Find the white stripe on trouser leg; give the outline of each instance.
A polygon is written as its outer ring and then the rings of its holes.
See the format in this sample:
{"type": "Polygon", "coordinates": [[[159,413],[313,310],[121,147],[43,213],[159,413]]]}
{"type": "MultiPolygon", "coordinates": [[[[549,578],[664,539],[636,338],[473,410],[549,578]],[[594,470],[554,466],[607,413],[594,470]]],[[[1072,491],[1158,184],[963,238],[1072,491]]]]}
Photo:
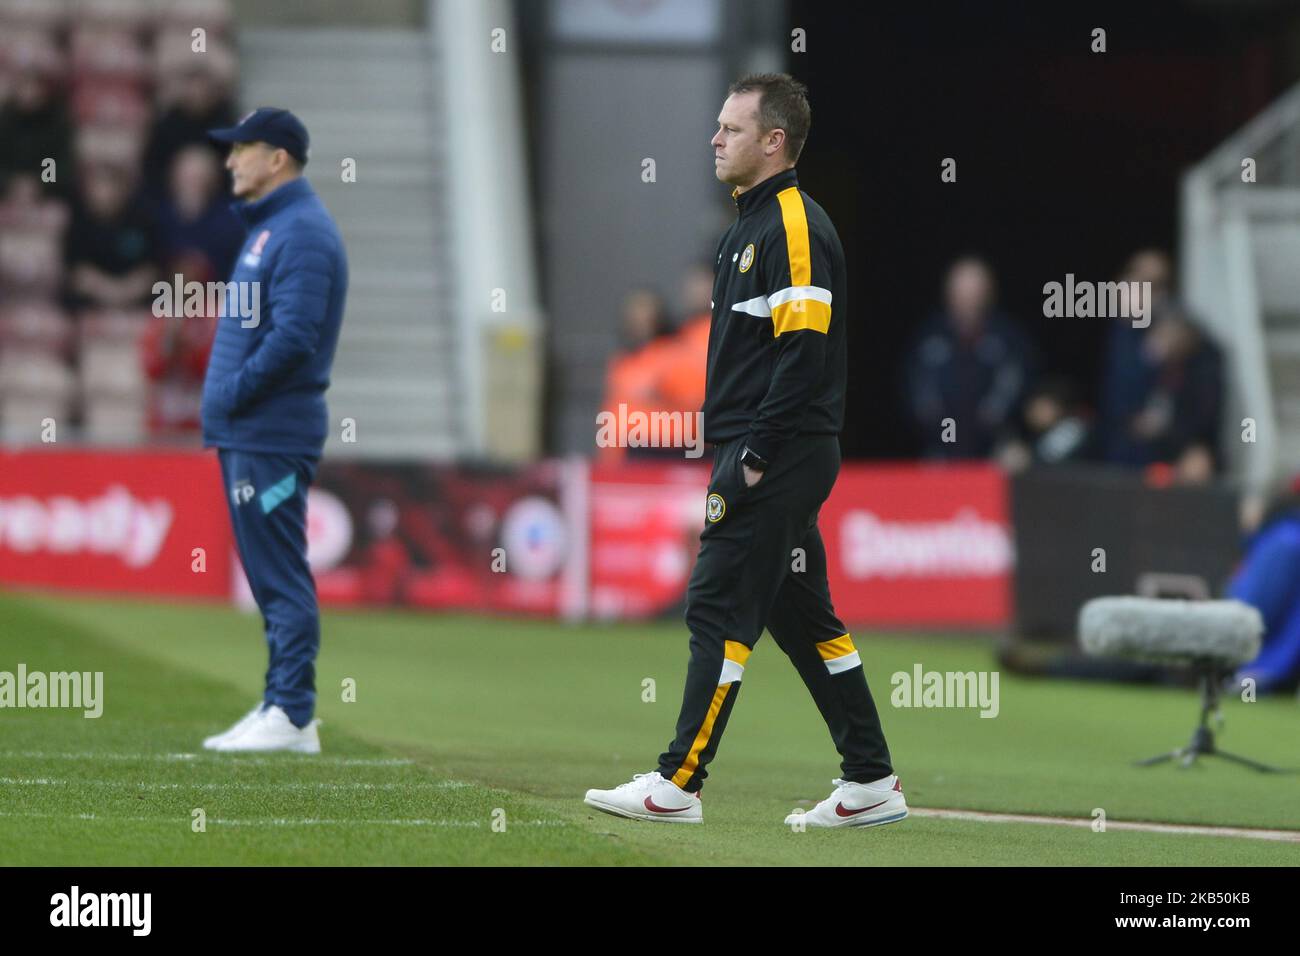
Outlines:
{"type": "Polygon", "coordinates": [[[829,672],[834,675],[861,665],[859,653],[856,650],[851,653],[844,656],[824,661],[829,672]]]}
{"type": "Polygon", "coordinates": [[[744,666],[735,661],[728,659],[724,659],[718,683],[720,685],[725,685],[734,682],[739,682],[743,677],[744,666]]]}

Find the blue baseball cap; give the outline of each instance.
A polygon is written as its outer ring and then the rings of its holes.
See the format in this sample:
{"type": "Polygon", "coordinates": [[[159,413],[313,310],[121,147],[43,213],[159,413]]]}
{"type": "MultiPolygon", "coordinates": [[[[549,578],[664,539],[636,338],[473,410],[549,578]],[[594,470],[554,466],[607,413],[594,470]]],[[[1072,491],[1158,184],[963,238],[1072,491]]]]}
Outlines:
{"type": "Polygon", "coordinates": [[[242,118],[234,127],[210,130],[207,134],[211,140],[230,143],[263,142],[276,147],[283,148],[301,164],[306,164],[309,150],[309,135],[303,123],[287,109],[263,107],[255,110],[242,118]]]}

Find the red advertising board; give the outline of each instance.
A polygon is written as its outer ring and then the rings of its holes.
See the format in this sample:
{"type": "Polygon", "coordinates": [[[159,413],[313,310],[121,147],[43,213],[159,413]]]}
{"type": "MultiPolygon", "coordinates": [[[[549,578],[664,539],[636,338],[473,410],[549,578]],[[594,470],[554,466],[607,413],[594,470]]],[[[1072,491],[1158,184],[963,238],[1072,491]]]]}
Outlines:
{"type": "Polygon", "coordinates": [[[821,511],[819,525],[828,556],[829,580],[839,616],[847,622],[913,626],[931,625],[1002,626],[1009,622],[1014,549],[1008,514],[1006,479],[1001,471],[989,465],[853,465],[843,466],[833,492],[821,511]]]}
{"type": "Polygon", "coordinates": [[[588,615],[600,618],[642,618],[665,612],[683,601],[686,586],[699,546],[699,536],[705,520],[705,503],[709,472],[708,462],[664,464],[653,463],[599,464],[592,467],[588,497],[589,542],[588,615]]]}
{"type": "Polygon", "coordinates": [[[0,451],[0,582],[9,585],[47,587],[99,592],[224,597],[229,594],[231,537],[217,459],[211,452],[0,451]]]}
{"type": "Polygon", "coordinates": [[[585,472],[554,460],[521,467],[487,469],[445,465],[350,463],[325,461],[309,497],[308,551],[322,605],[389,605],[446,610],[490,610],[551,616],[570,615],[578,600],[572,593],[583,584],[572,577],[573,558],[581,545],[561,497],[568,484],[584,481],[585,472]]]}
{"type": "MultiPolygon", "coordinates": [[[[1002,626],[1009,621],[1013,553],[1003,473],[984,464],[946,466],[851,464],[843,465],[833,492],[820,513],[819,525],[827,551],[831,589],[838,615],[849,624],[917,626],[937,625],[1002,626]]],[[[641,617],[670,610],[682,600],[704,521],[708,466],[631,464],[593,467],[590,494],[590,613],[599,617],[641,617]]]]}
{"type": "MultiPolygon", "coordinates": [[[[680,611],[703,525],[708,466],[705,462],[593,464],[572,460],[490,471],[447,466],[346,463],[322,467],[309,504],[309,549],[322,603],[516,611],[548,616],[635,619],[680,611]]],[[[198,452],[27,451],[0,452],[0,584],[101,592],[224,597],[240,591],[225,501],[215,454],[198,452]],[[207,570],[193,570],[199,547],[207,570]]],[[[1013,553],[1004,476],[990,465],[872,465],[847,463],[819,517],[836,609],[847,624],[882,626],[1002,626],[1009,621],[1013,553]]]]}

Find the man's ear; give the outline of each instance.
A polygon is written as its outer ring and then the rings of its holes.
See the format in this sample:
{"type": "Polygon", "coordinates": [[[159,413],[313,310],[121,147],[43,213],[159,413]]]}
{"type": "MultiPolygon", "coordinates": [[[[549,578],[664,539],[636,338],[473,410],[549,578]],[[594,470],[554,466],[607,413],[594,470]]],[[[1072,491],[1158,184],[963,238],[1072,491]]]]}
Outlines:
{"type": "Polygon", "coordinates": [[[785,132],[783,129],[777,128],[769,132],[768,144],[764,152],[768,155],[774,155],[782,150],[784,146],[785,132]]]}

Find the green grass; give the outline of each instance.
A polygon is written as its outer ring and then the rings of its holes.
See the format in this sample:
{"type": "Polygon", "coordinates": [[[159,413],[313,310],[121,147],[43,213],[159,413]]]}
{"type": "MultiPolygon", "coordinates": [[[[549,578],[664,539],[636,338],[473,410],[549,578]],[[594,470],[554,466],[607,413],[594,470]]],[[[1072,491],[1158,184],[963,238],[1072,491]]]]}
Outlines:
{"type": "MultiPolygon", "coordinates": [[[[697,827],[637,823],[594,813],[580,802],[586,787],[610,787],[654,766],[674,727],[687,654],[685,630],[673,624],[571,627],[506,619],[369,611],[326,614],[318,677],[322,757],[209,755],[198,748],[202,737],[225,727],[258,700],[265,663],[259,618],[220,607],[0,594],[0,669],[104,671],[105,708],[97,721],[66,710],[0,710],[0,862],[8,864],[626,864],[1110,865],[1295,864],[1300,845],[1241,839],[922,818],[868,830],[789,832],[783,816],[828,794],[838,761],[824,726],[784,655],[765,637],[747,666],[743,689],[704,794],[706,823],[697,827]],[[657,682],[657,703],[642,702],[644,678],[657,682]],[[356,680],[356,702],[341,701],[343,679],[356,680]],[[207,813],[206,833],[190,829],[196,807],[207,813]],[[505,832],[492,828],[497,810],[504,810],[505,832]]],[[[1197,706],[1190,691],[1002,678],[1000,716],[982,720],[974,710],[892,708],[888,676],[920,662],[928,671],[995,669],[987,641],[857,634],[857,639],[910,805],[1087,817],[1100,806],[1110,819],[1300,829],[1300,775],[1260,775],[1217,762],[1138,769],[1130,761],[1186,741],[1197,706]]],[[[1293,699],[1227,702],[1224,747],[1285,766],[1300,766],[1300,715],[1293,699]]]]}

